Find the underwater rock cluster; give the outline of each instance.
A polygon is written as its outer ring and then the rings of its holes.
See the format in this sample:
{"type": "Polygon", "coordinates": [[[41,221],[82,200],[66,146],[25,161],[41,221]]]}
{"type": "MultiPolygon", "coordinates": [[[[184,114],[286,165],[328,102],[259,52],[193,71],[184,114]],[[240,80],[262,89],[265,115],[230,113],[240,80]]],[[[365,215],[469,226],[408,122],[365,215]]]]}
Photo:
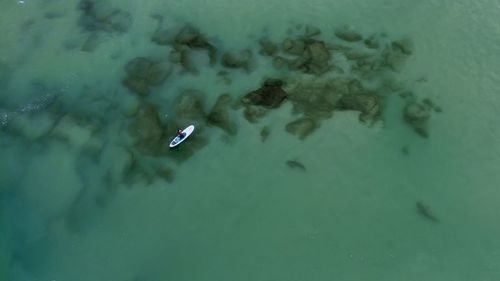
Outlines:
{"type": "Polygon", "coordinates": [[[78,5],[78,9],[81,13],[81,15],[78,22],[83,30],[89,33],[87,38],[81,47],[81,50],[87,52],[93,52],[103,40],[103,33],[123,33],[128,31],[132,24],[132,15],[128,12],[113,6],[110,2],[105,0],[101,1],[97,0],[81,0],[78,5]]]}
{"type": "Polygon", "coordinates": [[[85,30],[93,32],[94,31],[121,32],[125,32],[128,31],[132,23],[132,17],[129,13],[113,6],[107,1],[89,0],[81,0],[77,6],[81,10],[82,14],[80,18],[79,23],[85,30]]]}
{"type": "Polygon", "coordinates": [[[433,112],[439,113],[443,110],[437,105],[429,98],[425,98],[419,101],[413,92],[404,92],[399,95],[404,99],[406,103],[403,112],[403,118],[406,123],[419,135],[424,138],[426,138],[429,136],[428,127],[428,122],[433,112]]]}
{"type": "Polygon", "coordinates": [[[142,57],[138,57],[129,61],[125,67],[125,69],[127,76],[123,80],[123,85],[132,91],[140,95],[146,95],[150,93],[150,87],[161,85],[172,72],[172,67],[168,62],[154,61],[148,58],[142,57]]]}
{"type": "MultiPolygon", "coordinates": [[[[329,32],[312,26],[305,26],[289,30],[284,38],[261,37],[256,40],[257,50],[253,45],[231,50],[190,23],[167,29],[163,17],[156,15],[158,26],[147,38],[151,43],[165,48],[164,54],[143,54],[130,58],[123,67],[122,85],[135,95],[138,104],[136,110],[131,110],[127,113],[128,127],[127,133],[131,143],[118,149],[124,160],[119,171],[109,171],[107,178],[110,184],[125,181],[119,177],[129,177],[131,182],[139,180],[149,183],[159,177],[171,182],[175,173],[172,168],[154,163],[154,157],[168,157],[178,162],[183,162],[208,143],[208,136],[212,130],[219,130],[229,137],[237,134],[238,128],[233,115],[239,113],[252,124],[258,123],[271,111],[280,109],[285,102],[291,104],[290,120],[286,120],[283,130],[302,140],[318,130],[323,122],[335,116],[336,111],[359,111],[359,122],[369,126],[383,118],[385,101],[406,88],[391,89],[386,84],[395,79],[403,64],[414,52],[411,40],[407,38],[394,39],[383,33],[365,35],[348,28],[338,28],[329,32]],[[199,59],[206,55],[208,63],[205,67],[212,68],[225,85],[229,85],[233,78],[251,74],[264,59],[273,69],[271,77],[263,77],[261,84],[236,93],[223,89],[213,104],[207,104],[204,93],[194,89],[169,89],[168,105],[158,105],[155,94],[161,86],[169,86],[166,82],[171,76],[196,74],[200,65],[199,59]],[[168,143],[177,129],[191,123],[196,124],[197,132],[187,142],[175,149],[168,149],[168,143]],[[166,106],[173,116],[164,120],[160,113],[166,106]]],[[[107,1],[81,0],[77,8],[81,14],[78,24],[88,37],[82,49],[91,52],[102,39],[102,34],[122,34],[130,29],[133,21],[130,13],[114,6],[107,1]]],[[[105,146],[94,138],[99,130],[93,123],[82,123],[72,115],[40,125],[39,133],[30,129],[33,137],[49,135],[76,146],[92,148],[97,159],[105,146]],[[72,138],[73,135],[85,136],[85,145],[72,138]],[[65,135],[64,131],[73,132],[65,135]],[[76,129],[68,128],[74,125],[76,129]]],[[[432,112],[439,112],[440,108],[427,99],[419,100],[414,93],[412,98],[408,98],[402,111],[405,122],[421,136],[427,137],[429,120],[432,112]]],[[[271,135],[271,127],[261,126],[258,130],[263,142],[271,135]]],[[[20,133],[31,121],[23,122],[21,117],[15,126],[20,133]]],[[[5,122],[12,115],[0,114],[0,122],[5,122]]]]}
{"type": "MultiPolygon", "coordinates": [[[[360,123],[368,125],[375,123],[383,114],[383,102],[391,94],[384,85],[388,77],[398,72],[402,64],[413,52],[411,41],[407,38],[391,40],[384,34],[373,34],[366,37],[348,28],[340,28],[328,34],[315,27],[309,26],[292,31],[279,44],[268,37],[263,37],[257,41],[261,49],[254,53],[250,48],[242,50],[231,50],[219,51],[213,43],[194,26],[187,24],[176,30],[169,30],[162,27],[163,18],[158,16],[160,25],[151,38],[154,43],[171,47],[169,58],[171,62],[190,72],[197,73],[196,68],[189,55],[193,51],[206,51],[212,68],[218,65],[229,70],[218,71],[219,75],[227,85],[231,82],[227,72],[233,69],[240,69],[251,72],[256,53],[271,59],[275,68],[282,72],[277,79],[265,79],[261,87],[242,96],[239,101],[243,108],[243,115],[252,124],[265,116],[268,111],[278,108],[286,100],[292,103],[294,113],[302,115],[293,119],[285,126],[285,130],[301,139],[305,138],[319,127],[322,121],[332,117],[335,111],[358,111],[360,123]]],[[[237,125],[229,121],[228,113],[231,96],[227,94],[220,96],[211,112],[207,114],[202,108],[199,95],[185,92],[173,100],[177,105],[176,114],[180,119],[198,120],[202,123],[220,128],[230,135],[235,134],[237,125]]],[[[124,85],[134,92],[144,95],[150,92],[150,88],[162,82],[169,73],[168,68],[143,58],[134,58],[126,67],[127,76],[124,80],[124,85]]],[[[420,105],[410,104],[405,108],[405,119],[420,135],[427,135],[425,125],[428,118],[425,108],[420,105]]],[[[265,139],[269,134],[268,128],[261,138],[265,139]]]]}
{"type": "Polygon", "coordinates": [[[243,104],[250,105],[256,105],[265,107],[270,108],[278,108],[283,101],[287,97],[287,93],[282,89],[283,81],[276,79],[267,79],[263,84],[261,88],[251,92],[244,96],[241,100],[243,104]]]}

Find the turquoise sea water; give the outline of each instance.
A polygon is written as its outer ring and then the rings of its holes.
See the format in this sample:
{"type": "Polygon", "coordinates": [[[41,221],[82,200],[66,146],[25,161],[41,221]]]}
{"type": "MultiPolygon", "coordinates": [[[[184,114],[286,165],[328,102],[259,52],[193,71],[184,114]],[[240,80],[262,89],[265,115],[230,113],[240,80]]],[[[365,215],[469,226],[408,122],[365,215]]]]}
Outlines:
{"type": "Polygon", "coordinates": [[[500,3],[496,1],[364,1],[360,0],[264,1],[67,1],[1,0],[0,13],[0,280],[115,280],[119,281],[200,280],[500,280],[500,173],[499,116],[500,64],[500,3]],[[320,89],[331,79],[356,79],[379,98],[379,115],[369,122],[360,122],[359,111],[338,109],[315,120],[317,129],[302,139],[286,130],[286,125],[311,111],[294,113],[298,107],[316,112],[325,102],[311,102],[320,89]],[[311,103],[297,103],[292,97],[253,123],[244,118],[244,108],[229,105],[225,111],[232,125],[226,131],[208,124],[206,115],[222,93],[228,93],[233,103],[259,86],[268,77],[283,79],[287,93],[307,96],[311,103]],[[259,39],[266,37],[282,48],[284,39],[301,37],[307,26],[319,28],[322,33],[311,38],[328,44],[332,69],[320,75],[276,66],[272,58],[260,54],[259,39]],[[172,70],[166,81],[151,86],[148,94],[137,94],[123,85],[127,64],[136,57],[145,57],[172,70]],[[173,62],[175,48],[171,41],[185,24],[193,25],[218,52],[212,65],[206,51],[179,47],[188,52],[193,70],[173,62]],[[354,69],[361,60],[347,58],[360,53],[386,58],[399,49],[392,42],[407,42],[410,53],[397,53],[391,66],[362,75],[354,69]],[[423,123],[429,137],[421,137],[403,117],[406,104],[414,102],[424,107],[426,98],[437,106],[423,123]],[[173,152],[165,148],[176,129],[172,122],[179,126],[198,125],[194,135],[173,152]],[[221,62],[223,53],[250,51],[249,68],[225,68],[221,62]],[[369,49],[361,42],[347,42],[336,37],[333,32],[346,29],[367,38],[374,35],[380,48],[369,49]],[[204,112],[179,98],[187,90],[196,91],[204,112]],[[168,39],[164,46],[151,41],[157,30],[168,39]],[[264,141],[261,134],[264,127],[270,133],[264,141]]]}

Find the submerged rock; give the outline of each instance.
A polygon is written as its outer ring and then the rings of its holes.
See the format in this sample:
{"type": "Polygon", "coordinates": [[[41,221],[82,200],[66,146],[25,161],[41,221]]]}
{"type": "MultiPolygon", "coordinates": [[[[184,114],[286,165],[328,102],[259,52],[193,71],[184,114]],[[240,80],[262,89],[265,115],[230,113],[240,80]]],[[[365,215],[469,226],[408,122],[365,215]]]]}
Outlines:
{"type": "Polygon", "coordinates": [[[298,80],[293,87],[289,87],[289,100],[291,100],[293,105],[293,111],[296,113],[301,113],[317,121],[321,119],[330,118],[332,115],[338,101],[342,95],[348,93],[348,82],[341,79],[333,79],[325,80],[321,79],[307,80],[298,80]]]}
{"type": "Polygon", "coordinates": [[[306,47],[306,43],[302,40],[298,39],[299,40],[294,40],[290,38],[288,38],[283,41],[282,46],[284,52],[294,55],[302,55],[304,52],[306,47]]]}
{"type": "Polygon", "coordinates": [[[281,70],[289,68],[289,67],[291,64],[290,60],[287,59],[281,56],[275,56],[273,60],[273,66],[278,69],[281,70]]]}
{"type": "Polygon", "coordinates": [[[217,100],[215,104],[210,112],[207,117],[207,123],[220,128],[229,134],[232,135],[236,134],[237,128],[236,123],[232,122],[229,115],[228,108],[231,102],[231,96],[228,94],[222,94],[217,100]]]}
{"type": "Polygon", "coordinates": [[[128,62],[125,68],[127,75],[122,82],[124,86],[130,89],[130,90],[143,96],[149,94],[151,86],[157,86],[163,83],[171,73],[172,69],[171,65],[165,62],[155,62],[150,59],[142,57],[137,57],[128,62]]]}
{"type": "Polygon", "coordinates": [[[157,107],[151,104],[144,103],[140,107],[134,119],[128,129],[130,135],[134,138],[136,145],[141,151],[149,153],[156,153],[161,152],[164,148],[166,140],[163,138],[164,130],[159,117],[159,113],[157,107]]]}
{"type": "Polygon", "coordinates": [[[251,63],[252,56],[252,52],[249,50],[243,50],[242,52],[236,53],[230,52],[232,53],[226,53],[222,55],[221,62],[222,65],[228,68],[240,68],[249,71],[251,63]]]}
{"type": "Polygon", "coordinates": [[[158,28],[154,33],[151,39],[151,41],[161,46],[165,46],[170,44],[171,42],[170,34],[169,31],[158,28]]]}
{"type": "Polygon", "coordinates": [[[51,135],[56,138],[63,140],[73,147],[79,148],[90,142],[92,140],[92,136],[97,132],[98,128],[95,124],[93,124],[89,121],[81,119],[78,119],[68,114],[61,118],[51,131],[51,135]]]}
{"type": "Polygon", "coordinates": [[[342,96],[337,105],[337,110],[349,110],[360,111],[361,113],[359,117],[360,121],[364,123],[370,123],[374,122],[379,115],[380,112],[379,99],[377,95],[369,93],[362,94],[349,94],[342,96]]]}
{"type": "Polygon", "coordinates": [[[373,36],[371,36],[363,41],[366,47],[370,48],[371,49],[378,49],[380,45],[379,41],[378,40],[375,36],[371,35],[373,36]]]}
{"type": "Polygon", "coordinates": [[[394,51],[398,51],[406,55],[411,55],[412,53],[412,44],[410,40],[406,38],[407,39],[396,40],[391,43],[391,46],[394,51]]]}
{"type": "Polygon", "coordinates": [[[156,175],[162,178],[167,182],[169,183],[173,182],[173,181],[175,174],[174,170],[170,168],[166,167],[162,168],[160,168],[155,170],[156,175]]]}
{"type": "Polygon", "coordinates": [[[338,36],[338,38],[348,42],[355,42],[360,41],[362,40],[362,36],[359,34],[353,31],[345,30],[339,30],[334,33],[337,38],[338,36]]]}
{"type": "Polygon", "coordinates": [[[313,37],[321,34],[321,30],[318,28],[313,26],[308,25],[305,29],[305,36],[308,37],[313,37]]]}
{"type": "Polygon", "coordinates": [[[288,54],[294,56],[294,58],[285,58],[280,56],[276,56],[273,61],[274,66],[279,69],[288,68],[292,70],[297,70],[306,73],[320,75],[326,72],[330,69],[329,61],[331,56],[329,50],[324,42],[307,37],[297,39],[287,38],[283,41],[282,46],[283,51],[288,54]]]}
{"type": "Polygon", "coordinates": [[[80,48],[81,51],[86,52],[94,52],[100,44],[104,42],[105,40],[104,35],[98,32],[94,32],[89,35],[80,48]]]}
{"type": "Polygon", "coordinates": [[[208,41],[198,30],[191,25],[189,23],[180,29],[180,30],[175,36],[173,41],[175,45],[183,45],[188,47],[191,49],[204,49],[208,51],[210,62],[211,65],[215,64],[216,60],[217,52],[216,48],[211,44],[208,41]]]}
{"type": "Polygon", "coordinates": [[[311,118],[307,117],[302,117],[291,122],[286,125],[286,131],[298,137],[302,140],[304,139],[310,134],[317,128],[316,122],[311,118]]]}
{"type": "Polygon", "coordinates": [[[267,79],[263,84],[263,86],[259,89],[251,92],[244,96],[241,100],[243,104],[252,105],[257,105],[272,108],[276,108],[280,106],[280,105],[287,96],[287,93],[282,89],[283,81],[276,79],[267,79]]]}
{"type": "Polygon", "coordinates": [[[198,73],[198,71],[194,65],[190,57],[190,50],[187,46],[178,45],[174,47],[174,49],[170,52],[169,59],[170,61],[174,63],[181,64],[182,68],[189,72],[194,73],[198,73]]]}
{"type": "Polygon", "coordinates": [[[403,63],[408,57],[412,53],[411,42],[407,39],[402,40],[398,40],[392,42],[391,46],[388,46],[383,50],[381,55],[382,65],[394,71],[398,71],[403,63]]]}
{"type": "Polygon", "coordinates": [[[427,122],[430,117],[430,107],[415,102],[411,102],[405,106],[404,111],[404,120],[414,129],[416,133],[425,138],[429,137],[428,136],[427,122]]]}
{"type": "Polygon", "coordinates": [[[277,45],[267,38],[261,38],[263,39],[259,40],[260,48],[261,46],[260,54],[268,56],[272,56],[277,53],[278,49],[277,45]]]}
{"type": "Polygon", "coordinates": [[[256,123],[258,120],[266,115],[267,111],[266,109],[258,106],[248,105],[245,108],[244,112],[244,116],[247,121],[251,123],[256,123]]]}
{"type": "Polygon", "coordinates": [[[119,32],[124,32],[128,31],[132,24],[132,16],[127,12],[112,6],[108,1],[88,0],[80,0],[78,7],[83,13],[79,21],[80,25],[87,31],[96,31],[119,32]]]}
{"type": "Polygon", "coordinates": [[[261,140],[262,142],[266,141],[269,135],[270,135],[270,131],[268,127],[263,127],[260,132],[261,140]]]}
{"type": "Polygon", "coordinates": [[[205,115],[204,105],[203,98],[203,93],[197,90],[190,89],[182,92],[176,98],[174,102],[175,106],[176,117],[185,119],[190,120],[200,120],[204,119],[205,115]]]}
{"type": "Polygon", "coordinates": [[[331,117],[336,104],[335,99],[335,93],[329,91],[322,88],[314,88],[305,90],[305,92],[300,92],[301,87],[293,90],[295,94],[291,98],[293,105],[293,109],[295,113],[303,113],[304,115],[317,120],[331,117]],[[311,95],[307,95],[308,92],[311,95]]]}

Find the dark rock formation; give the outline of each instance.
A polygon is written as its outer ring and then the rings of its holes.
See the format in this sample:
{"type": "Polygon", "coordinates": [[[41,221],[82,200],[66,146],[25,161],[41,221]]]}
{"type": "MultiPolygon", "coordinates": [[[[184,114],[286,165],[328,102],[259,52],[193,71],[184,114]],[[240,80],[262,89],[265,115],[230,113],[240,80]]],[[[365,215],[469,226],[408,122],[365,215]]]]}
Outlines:
{"type": "Polygon", "coordinates": [[[306,45],[304,41],[299,39],[295,40],[291,39],[292,38],[288,38],[283,41],[282,45],[283,51],[289,54],[296,55],[301,55],[304,53],[306,45]]]}
{"type": "Polygon", "coordinates": [[[228,68],[240,68],[249,71],[251,63],[252,56],[252,52],[249,50],[244,50],[238,53],[225,53],[222,55],[221,62],[222,65],[228,68]]]}
{"type": "Polygon", "coordinates": [[[176,63],[181,65],[183,69],[184,69],[189,72],[194,73],[198,73],[197,69],[196,68],[192,62],[190,58],[190,50],[188,47],[181,45],[175,45],[173,50],[170,52],[169,59],[172,63],[176,63]]]}
{"type": "Polygon", "coordinates": [[[260,48],[261,46],[260,54],[268,56],[273,56],[276,52],[277,54],[278,49],[277,45],[271,41],[267,38],[261,38],[263,39],[259,40],[260,48]]]}
{"type": "Polygon", "coordinates": [[[276,108],[280,106],[280,105],[287,96],[287,93],[281,88],[283,84],[282,80],[272,79],[267,79],[261,88],[257,90],[251,92],[243,97],[241,100],[243,104],[252,105],[257,105],[266,107],[271,108],[276,108]]]}
{"type": "Polygon", "coordinates": [[[364,40],[364,43],[367,48],[374,49],[378,49],[380,45],[380,44],[376,37],[374,36],[370,36],[370,37],[364,40]]]}
{"type": "Polygon", "coordinates": [[[147,58],[142,57],[138,57],[128,62],[125,68],[127,75],[122,82],[128,88],[132,91],[141,95],[145,95],[149,94],[151,86],[157,86],[163,83],[165,79],[169,76],[172,70],[171,66],[167,63],[163,62],[155,62],[147,58]]]}
{"type": "Polygon", "coordinates": [[[259,106],[247,105],[246,107],[245,105],[244,116],[245,118],[248,122],[252,123],[256,123],[258,120],[266,115],[267,111],[265,108],[259,106]]]}
{"type": "Polygon", "coordinates": [[[412,53],[412,44],[410,40],[408,39],[402,39],[400,40],[396,40],[391,43],[391,46],[394,51],[397,51],[402,53],[406,55],[411,55],[412,53]]]}
{"type": "Polygon", "coordinates": [[[207,50],[209,56],[210,64],[215,64],[216,60],[217,52],[216,48],[211,44],[208,41],[198,30],[191,25],[187,24],[177,33],[173,40],[174,45],[182,45],[186,46],[191,49],[199,49],[197,50],[203,49],[207,50]]]}
{"type": "Polygon", "coordinates": [[[203,99],[203,93],[199,91],[190,89],[183,91],[180,95],[175,98],[174,104],[176,105],[175,110],[177,118],[181,118],[185,119],[190,120],[200,121],[204,119],[206,115],[205,113],[203,99]]]}
{"type": "Polygon", "coordinates": [[[305,72],[315,74],[317,75],[325,73],[329,69],[329,64],[328,62],[330,58],[330,54],[324,43],[320,41],[311,41],[307,46],[307,52],[305,56],[308,60],[308,62],[305,66],[305,72]]]}
{"type": "Polygon", "coordinates": [[[404,120],[414,129],[416,133],[425,138],[429,137],[428,136],[427,122],[430,117],[430,107],[416,102],[408,103],[404,109],[404,120]]]}
{"type": "Polygon", "coordinates": [[[295,39],[288,38],[283,41],[282,46],[284,52],[296,57],[292,59],[276,56],[273,62],[277,68],[282,68],[287,67],[293,70],[298,70],[303,72],[317,75],[321,75],[329,70],[330,53],[324,42],[322,41],[311,39],[301,39],[303,38],[295,39]]]}
{"type": "Polygon", "coordinates": [[[159,45],[164,46],[168,45],[171,43],[170,32],[167,30],[165,30],[160,28],[156,30],[152,36],[151,41],[159,45]]]}
{"type": "Polygon", "coordinates": [[[345,41],[350,42],[355,42],[360,41],[362,40],[362,36],[359,34],[353,31],[345,30],[340,30],[335,32],[335,36],[345,41]]]}
{"type": "Polygon", "coordinates": [[[286,131],[299,137],[299,139],[303,140],[317,128],[316,122],[311,118],[307,117],[302,117],[291,122],[286,125],[286,131]]]}
{"type": "Polygon", "coordinates": [[[79,2],[78,7],[83,13],[79,21],[80,25],[87,31],[96,31],[119,32],[124,32],[128,31],[132,24],[132,18],[130,13],[114,7],[107,1],[89,0],[83,0],[79,2]]]}
{"type": "Polygon", "coordinates": [[[360,111],[361,113],[359,117],[360,121],[364,123],[370,123],[376,120],[380,112],[379,99],[377,95],[369,93],[365,93],[363,94],[349,94],[342,96],[337,105],[337,110],[349,110],[360,111]]]}
{"type": "Polygon", "coordinates": [[[229,115],[228,108],[231,102],[231,96],[228,94],[222,94],[217,100],[215,104],[210,112],[207,117],[207,123],[220,128],[229,134],[232,135],[236,134],[237,130],[236,124],[231,120],[229,115]]]}
{"type": "Polygon", "coordinates": [[[140,151],[152,154],[161,151],[163,146],[165,146],[165,139],[163,139],[163,134],[164,130],[160,121],[159,116],[158,109],[154,106],[150,104],[142,104],[139,109],[133,121],[129,126],[129,134],[135,139],[136,145],[140,151]]]}
{"type": "Polygon", "coordinates": [[[80,48],[81,51],[86,52],[94,52],[100,44],[104,42],[105,40],[103,33],[95,32],[89,35],[80,48]]]}
{"type": "Polygon", "coordinates": [[[175,174],[174,170],[170,168],[166,167],[164,167],[156,170],[155,173],[156,175],[162,178],[167,182],[169,183],[173,182],[173,181],[175,174]]]}
{"type": "Polygon", "coordinates": [[[305,36],[308,37],[313,37],[321,34],[321,30],[319,28],[312,26],[307,25],[305,29],[305,36]]]}

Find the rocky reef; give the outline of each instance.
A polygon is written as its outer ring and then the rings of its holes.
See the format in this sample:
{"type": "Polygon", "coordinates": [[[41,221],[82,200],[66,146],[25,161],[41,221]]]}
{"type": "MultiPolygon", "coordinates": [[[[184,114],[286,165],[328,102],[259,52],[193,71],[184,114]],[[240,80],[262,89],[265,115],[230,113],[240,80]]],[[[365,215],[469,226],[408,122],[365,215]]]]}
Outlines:
{"type": "Polygon", "coordinates": [[[138,57],[129,61],[125,67],[126,77],[122,80],[123,85],[133,92],[143,96],[148,95],[151,87],[161,85],[172,72],[172,66],[168,62],[154,61],[151,59],[143,57],[138,57]]]}
{"type": "Polygon", "coordinates": [[[232,101],[232,97],[228,94],[224,94],[219,96],[215,104],[207,116],[207,123],[210,125],[215,126],[220,128],[230,135],[235,135],[237,131],[237,127],[235,122],[231,121],[229,110],[229,107],[232,101]]]}
{"type": "Polygon", "coordinates": [[[171,50],[169,56],[170,61],[175,64],[179,64],[182,68],[191,73],[196,73],[198,72],[191,58],[191,53],[194,51],[206,51],[208,55],[210,65],[215,65],[217,58],[217,50],[214,45],[210,43],[208,39],[196,28],[190,24],[186,24],[184,25],[176,31],[166,29],[161,26],[163,20],[160,16],[160,25],[153,35],[150,41],[162,46],[171,46],[171,50]]]}
{"type": "Polygon", "coordinates": [[[416,96],[413,92],[404,92],[399,95],[405,100],[405,106],[403,110],[403,118],[406,123],[419,135],[424,138],[428,138],[429,134],[428,124],[431,116],[433,112],[439,113],[443,112],[442,111],[441,107],[437,105],[429,98],[425,98],[419,101],[416,96]]]}
{"type": "Polygon", "coordinates": [[[114,6],[109,1],[87,0],[81,0],[78,5],[78,9],[81,13],[78,23],[84,31],[90,33],[80,49],[83,51],[90,52],[94,51],[103,40],[103,33],[123,33],[128,31],[132,24],[132,17],[130,13],[114,6]]]}
{"type": "Polygon", "coordinates": [[[263,84],[262,87],[245,95],[241,100],[242,103],[246,105],[256,105],[265,107],[270,108],[278,108],[285,99],[287,97],[287,93],[282,89],[283,81],[276,79],[266,79],[263,84]]]}

